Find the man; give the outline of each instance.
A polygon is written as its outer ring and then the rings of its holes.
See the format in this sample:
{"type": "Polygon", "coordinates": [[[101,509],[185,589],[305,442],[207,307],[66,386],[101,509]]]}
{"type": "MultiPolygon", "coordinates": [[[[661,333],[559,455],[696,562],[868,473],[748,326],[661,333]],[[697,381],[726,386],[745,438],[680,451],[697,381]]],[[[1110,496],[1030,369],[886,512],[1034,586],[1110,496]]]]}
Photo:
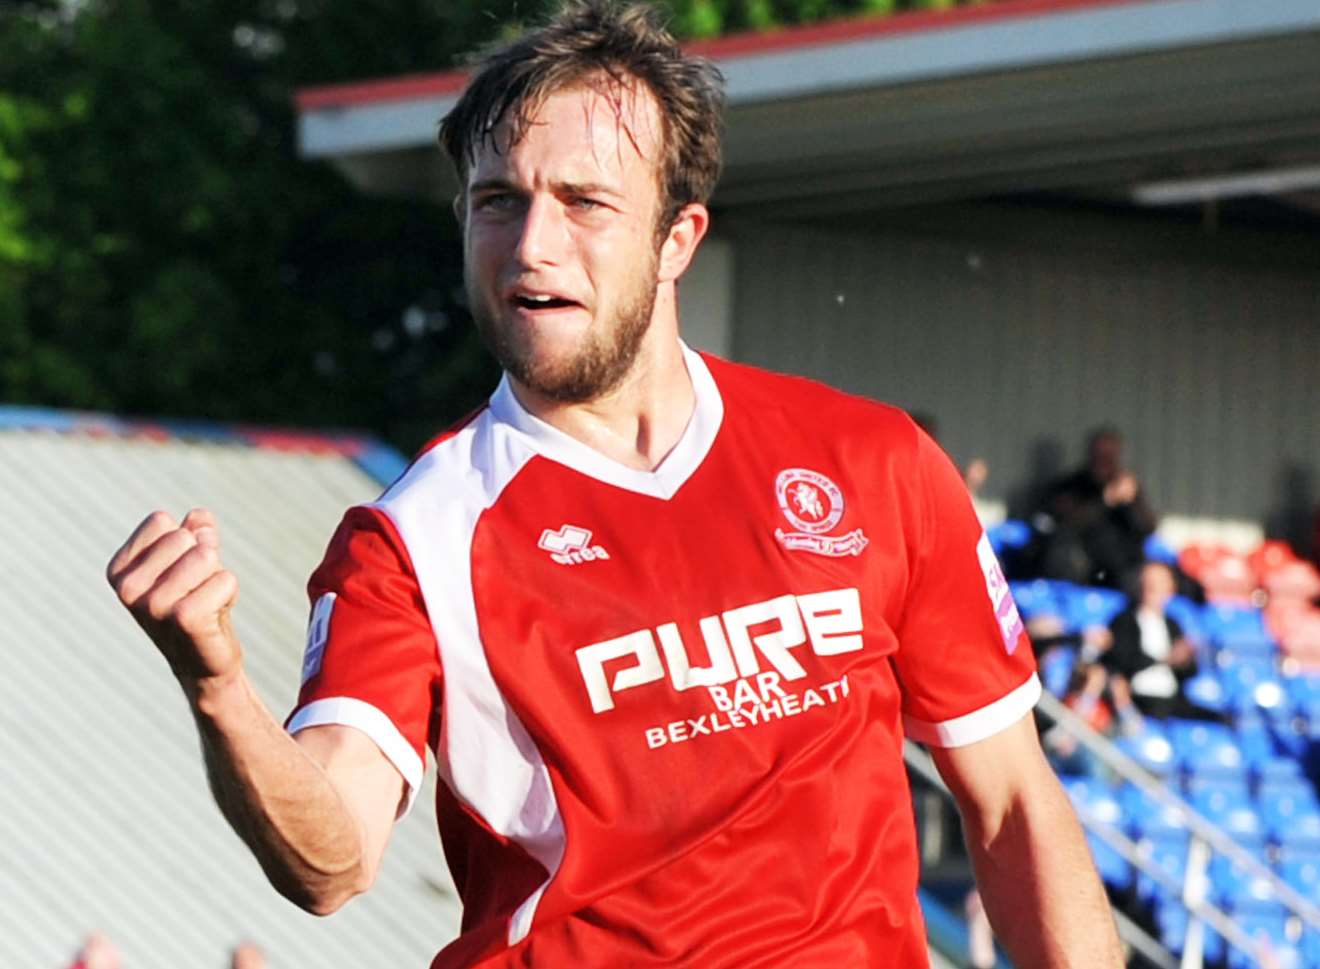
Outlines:
{"type": "Polygon", "coordinates": [[[1086,442],[1087,464],[1050,485],[1036,521],[1044,524],[1038,569],[1041,574],[1076,582],[1125,588],[1144,559],[1144,542],[1155,531],[1156,519],[1133,472],[1124,466],[1122,458],[1122,437],[1113,427],[1100,427],[1090,433],[1086,442]]]}
{"type": "Polygon", "coordinates": [[[440,776],[437,810],[448,859],[465,906],[462,932],[433,966],[925,966],[913,824],[901,753],[902,727],[930,744],[964,811],[973,855],[995,928],[1024,966],[1119,966],[1112,923],[1073,814],[1040,753],[1029,711],[1039,691],[1030,648],[956,472],[902,413],[807,382],[743,368],[691,352],[678,339],[677,285],[708,226],[706,203],[718,175],[720,91],[715,71],[681,51],[648,11],[589,0],[488,58],[443,126],[442,140],[460,171],[467,286],[476,322],[507,373],[486,409],[432,443],[377,503],[349,510],[309,588],[314,602],[298,708],[283,731],[250,690],[227,618],[238,587],[219,562],[217,525],[207,512],[149,517],[109,564],[110,581],[171,664],[195,710],[218,803],[280,891],[312,912],[331,912],[373,882],[394,818],[412,803],[430,747],[440,776]]]}

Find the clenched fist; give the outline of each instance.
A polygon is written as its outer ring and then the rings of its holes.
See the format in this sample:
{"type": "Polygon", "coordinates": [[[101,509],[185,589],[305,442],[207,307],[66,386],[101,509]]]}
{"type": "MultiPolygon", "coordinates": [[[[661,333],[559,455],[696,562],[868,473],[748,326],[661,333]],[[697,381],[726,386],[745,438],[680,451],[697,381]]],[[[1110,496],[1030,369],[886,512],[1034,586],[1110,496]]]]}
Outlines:
{"type": "Polygon", "coordinates": [[[147,517],[112,558],[107,568],[107,578],[120,600],[158,648],[182,684],[237,673],[241,663],[241,650],[231,628],[229,616],[239,590],[235,576],[220,564],[219,535],[213,515],[205,509],[193,509],[180,524],[165,512],[157,511],[147,517]]]}

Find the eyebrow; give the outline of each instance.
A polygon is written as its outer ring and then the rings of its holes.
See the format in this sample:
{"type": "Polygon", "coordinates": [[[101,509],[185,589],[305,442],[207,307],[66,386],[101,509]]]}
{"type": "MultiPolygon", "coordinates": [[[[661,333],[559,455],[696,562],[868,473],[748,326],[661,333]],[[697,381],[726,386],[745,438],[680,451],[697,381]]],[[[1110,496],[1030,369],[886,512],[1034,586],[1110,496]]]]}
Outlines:
{"type": "MultiPolygon", "coordinates": [[[[623,198],[622,193],[607,184],[595,182],[581,182],[561,181],[553,184],[552,188],[557,194],[570,195],[608,195],[615,198],[623,198]]],[[[488,178],[476,181],[469,186],[468,191],[471,194],[494,191],[508,191],[521,193],[525,190],[504,178],[488,178]]]]}

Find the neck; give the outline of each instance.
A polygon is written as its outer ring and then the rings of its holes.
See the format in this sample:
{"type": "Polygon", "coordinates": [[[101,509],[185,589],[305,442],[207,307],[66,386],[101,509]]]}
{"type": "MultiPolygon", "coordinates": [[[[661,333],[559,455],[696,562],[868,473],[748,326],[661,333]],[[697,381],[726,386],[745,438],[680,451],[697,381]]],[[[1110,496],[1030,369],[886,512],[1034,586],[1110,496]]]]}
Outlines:
{"type": "Polygon", "coordinates": [[[695,408],[696,398],[678,337],[677,316],[673,302],[658,297],[655,315],[632,366],[620,384],[602,396],[586,402],[570,403],[550,399],[510,377],[512,392],[528,412],[619,464],[639,470],[654,470],[674,448],[683,435],[695,408]]]}

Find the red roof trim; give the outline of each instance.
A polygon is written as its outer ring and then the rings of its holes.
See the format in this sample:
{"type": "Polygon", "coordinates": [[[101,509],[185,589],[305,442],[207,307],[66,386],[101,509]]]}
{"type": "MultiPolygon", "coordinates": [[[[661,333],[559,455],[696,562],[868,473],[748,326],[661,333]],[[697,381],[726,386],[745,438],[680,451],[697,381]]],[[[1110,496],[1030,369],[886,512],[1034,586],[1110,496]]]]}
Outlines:
{"type": "MultiPolygon", "coordinates": [[[[947,10],[909,11],[887,16],[865,16],[777,30],[744,33],[687,44],[688,51],[716,60],[765,54],[785,50],[843,43],[867,38],[924,32],[1045,14],[1155,2],[1152,0],[1001,0],[983,5],[958,7],[947,10]]],[[[441,97],[461,92],[469,72],[460,70],[307,88],[295,93],[294,99],[299,111],[304,112],[386,101],[441,97]]]]}

